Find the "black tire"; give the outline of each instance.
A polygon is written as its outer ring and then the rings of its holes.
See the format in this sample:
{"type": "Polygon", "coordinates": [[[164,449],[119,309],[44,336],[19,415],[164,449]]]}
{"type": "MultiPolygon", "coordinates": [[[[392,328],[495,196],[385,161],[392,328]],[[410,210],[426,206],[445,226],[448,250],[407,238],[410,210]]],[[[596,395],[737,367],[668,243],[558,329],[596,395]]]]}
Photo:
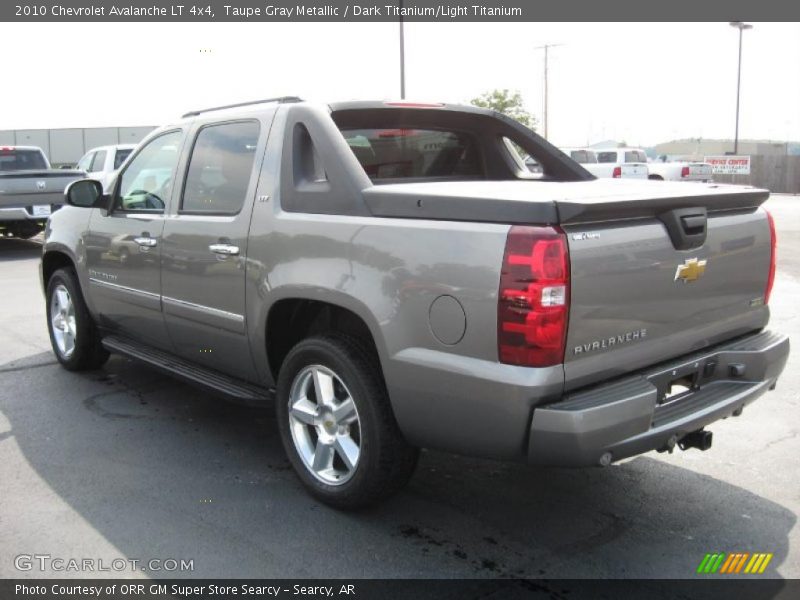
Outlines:
{"type": "Polygon", "coordinates": [[[659,181],[663,181],[663,177],[659,175],[649,175],[647,179],[659,181]]]}
{"type": "Polygon", "coordinates": [[[43,226],[36,223],[27,223],[23,222],[9,228],[9,230],[13,236],[19,239],[30,239],[36,236],[44,230],[43,226]]]}
{"type": "Polygon", "coordinates": [[[70,268],[63,268],[54,272],[48,281],[46,292],[46,313],[48,330],[52,347],[57,359],[67,370],[74,371],[92,370],[100,367],[107,361],[109,354],[102,346],[99,334],[86,306],[75,272],[70,268]],[[75,327],[74,349],[67,355],[61,351],[55,337],[52,315],[55,291],[61,286],[65,287],[74,308],[75,327]]]}
{"type": "Polygon", "coordinates": [[[276,407],[278,426],[285,450],[296,473],[307,490],[320,501],[339,509],[357,509],[376,503],[395,493],[405,486],[415,469],[419,451],[405,441],[395,420],[377,357],[356,339],[332,334],[326,336],[307,338],[293,347],[282,364],[277,382],[276,407]],[[291,428],[289,412],[290,393],[298,375],[311,365],[320,365],[330,370],[342,381],[357,409],[360,456],[346,482],[332,485],[319,480],[307,466],[295,444],[291,428]]]}

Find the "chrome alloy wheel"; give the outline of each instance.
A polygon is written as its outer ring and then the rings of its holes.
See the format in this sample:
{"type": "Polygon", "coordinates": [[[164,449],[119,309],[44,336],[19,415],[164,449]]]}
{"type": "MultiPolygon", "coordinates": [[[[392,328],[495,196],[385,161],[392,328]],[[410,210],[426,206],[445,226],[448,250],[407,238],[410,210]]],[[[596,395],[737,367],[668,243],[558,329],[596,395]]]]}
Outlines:
{"type": "Polygon", "coordinates": [[[355,472],[360,456],[361,432],[359,415],[351,395],[341,379],[329,368],[319,365],[310,365],[299,371],[292,384],[288,404],[290,430],[295,447],[305,466],[314,477],[328,485],[341,485],[350,479],[355,472]]]}
{"type": "Polygon", "coordinates": [[[53,335],[59,352],[64,359],[69,359],[74,352],[77,330],[76,325],[75,308],[68,290],[64,285],[60,284],[54,290],[50,302],[50,316],[53,335]]]}

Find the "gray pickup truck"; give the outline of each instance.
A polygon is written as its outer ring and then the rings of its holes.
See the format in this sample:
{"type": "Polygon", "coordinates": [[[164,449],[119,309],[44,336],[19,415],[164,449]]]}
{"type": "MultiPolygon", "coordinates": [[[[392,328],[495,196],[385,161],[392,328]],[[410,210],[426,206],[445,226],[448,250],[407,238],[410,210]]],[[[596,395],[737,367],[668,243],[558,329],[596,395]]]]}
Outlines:
{"type": "Polygon", "coordinates": [[[605,465],[646,451],[710,447],[709,423],[736,414],[775,384],[790,351],[787,336],[766,330],[775,264],[775,230],[763,204],[769,192],[739,186],[597,179],[532,131],[493,111],[454,105],[368,102],[321,105],[283,98],[189,113],[150,135],[127,161],[106,194],[98,181],[73,182],[66,193],[68,206],[53,215],[46,231],[41,269],[51,341],[57,359],[69,370],[99,368],[111,352],[126,355],[220,394],[246,402],[274,401],[281,438],[296,473],[312,494],[335,507],[352,508],[374,502],[398,490],[412,476],[420,446],[497,459],[563,466],[605,465]],[[542,169],[532,174],[521,159],[531,155],[542,169]]]}
{"type": "Polygon", "coordinates": [[[22,238],[30,238],[41,232],[54,207],[64,204],[64,191],[68,184],[85,176],[84,172],[76,170],[52,169],[46,157],[40,148],[31,146],[0,146],[0,232],[22,238]]]}

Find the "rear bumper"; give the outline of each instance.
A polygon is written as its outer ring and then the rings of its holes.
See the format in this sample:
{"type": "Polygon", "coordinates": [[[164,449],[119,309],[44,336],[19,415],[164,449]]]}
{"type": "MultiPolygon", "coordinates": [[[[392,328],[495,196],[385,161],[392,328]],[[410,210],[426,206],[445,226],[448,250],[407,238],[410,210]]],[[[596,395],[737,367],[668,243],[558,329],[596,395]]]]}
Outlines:
{"type": "Polygon", "coordinates": [[[583,466],[603,464],[659,448],[713,422],[739,412],[745,406],[773,387],[784,367],[789,353],[789,339],[786,335],[765,331],[748,336],[644,370],[633,376],[569,394],[562,401],[534,409],[531,425],[527,459],[532,463],[562,466],[583,466]],[[667,403],[658,403],[670,382],[683,376],[695,376],[695,390],[667,403]],[[743,369],[740,375],[734,375],[731,371],[743,369]]]}
{"type": "Polygon", "coordinates": [[[47,221],[48,216],[34,216],[23,207],[16,207],[14,208],[0,208],[0,223],[5,222],[30,221],[40,222],[43,223],[47,221]]]}

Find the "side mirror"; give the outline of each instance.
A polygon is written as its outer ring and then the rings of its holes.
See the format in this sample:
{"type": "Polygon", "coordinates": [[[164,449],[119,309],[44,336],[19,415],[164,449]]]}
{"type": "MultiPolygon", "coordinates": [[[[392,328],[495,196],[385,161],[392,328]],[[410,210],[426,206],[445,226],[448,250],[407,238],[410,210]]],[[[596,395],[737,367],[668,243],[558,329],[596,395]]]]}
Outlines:
{"type": "Polygon", "coordinates": [[[67,204],[73,206],[87,208],[103,207],[108,198],[103,192],[103,186],[99,181],[91,179],[81,179],[70,183],[65,190],[65,199],[67,204]]]}

